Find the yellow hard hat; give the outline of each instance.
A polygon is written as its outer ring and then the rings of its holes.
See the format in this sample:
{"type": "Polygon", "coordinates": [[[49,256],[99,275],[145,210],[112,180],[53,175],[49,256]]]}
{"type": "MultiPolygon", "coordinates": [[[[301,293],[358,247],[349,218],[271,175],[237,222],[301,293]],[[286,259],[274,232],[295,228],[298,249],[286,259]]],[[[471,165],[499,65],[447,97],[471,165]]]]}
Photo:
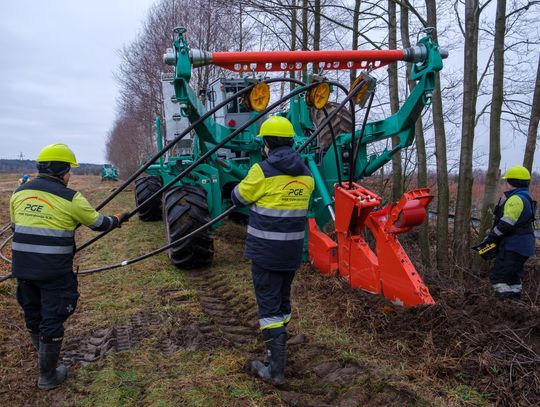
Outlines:
{"type": "Polygon", "coordinates": [[[292,124],[289,120],[284,117],[278,116],[271,116],[261,124],[259,133],[256,137],[261,137],[270,136],[277,137],[294,138],[294,129],[292,124]]]}
{"type": "Polygon", "coordinates": [[[44,162],[48,162],[52,161],[63,162],[69,163],[71,167],[77,167],[78,165],[75,155],[72,151],[66,144],[59,143],[57,144],[52,144],[47,146],[42,149],[37,158],[37,163],[44,162]]]}
{"type": "Polygon", "coordinates": [[[528,169],[524,167],[519,165],[516,165],[509,168],[502,178],[505,179],[515,179],[519,180],[530,181],[531,177],[530,173],[528,169]]]}

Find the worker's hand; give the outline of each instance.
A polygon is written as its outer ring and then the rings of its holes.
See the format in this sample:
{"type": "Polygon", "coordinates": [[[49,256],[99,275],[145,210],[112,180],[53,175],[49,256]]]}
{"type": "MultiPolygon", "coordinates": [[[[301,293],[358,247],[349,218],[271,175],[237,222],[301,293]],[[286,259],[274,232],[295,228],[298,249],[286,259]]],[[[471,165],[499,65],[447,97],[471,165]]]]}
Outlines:
{"type": "Polygon", "coordinates": [[[113,215],[117,218],[118,222],[118,227],[120,227],[122,223],[123,223],[129,220],[129,212],[126,211],[113,215]]]}
{"type": "Polygon", "coordinates": [[[493,259],[497,256],[498,252],[498,243],[500,239],[494,233],[490,233],[481,243],[471,248],[475,251],[485,260],[489,260],[493,259]]]}

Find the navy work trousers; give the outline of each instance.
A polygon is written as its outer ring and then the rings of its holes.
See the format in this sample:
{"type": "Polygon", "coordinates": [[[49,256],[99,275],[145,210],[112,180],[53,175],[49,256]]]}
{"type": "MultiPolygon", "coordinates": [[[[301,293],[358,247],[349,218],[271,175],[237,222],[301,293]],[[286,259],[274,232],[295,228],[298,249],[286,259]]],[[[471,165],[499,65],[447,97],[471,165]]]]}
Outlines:
{"type": "Polygon", "coordinates": [[[35,280],[17,279],[18,283],[17,290],[17,299],[24,312],[25,322],[27,328],[31,333],[40,333],[40,340],[44,342],[53,342],[61,340],[64,334],[64,323],[71,314],[75,311],[79,295],[77,290],[78,286],[77,279],[74,273],[68,273],[62,277],[52,280],[35,280]]]}
{"type": "Polygon", "coordinates": [[[496,291],[498,296],[503,297],[519,298],[522,287],[522,279],[524,264],[528,258],[512,251],[500,250],[496,258],[490,273],[490,281],[496,291]]]}
{"type": "Polygon", "coordinates": [[[291,285],[295,275],[295,271],[287,271],[283,272],[269,271],[260,266],[252,262],[252,276],[258,308],[259,321],[262,329],[264,329],[265,325],[279,323],[287,323],[291,316],[291,303],[290,299],[291,289],[291,285]]]}

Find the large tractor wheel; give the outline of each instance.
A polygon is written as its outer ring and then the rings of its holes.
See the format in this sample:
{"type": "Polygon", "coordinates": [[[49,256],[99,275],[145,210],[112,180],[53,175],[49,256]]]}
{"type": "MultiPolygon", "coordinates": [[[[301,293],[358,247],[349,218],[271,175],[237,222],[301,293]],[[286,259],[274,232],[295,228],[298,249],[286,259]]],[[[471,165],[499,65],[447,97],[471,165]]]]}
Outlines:
{"type": "MultiPolygon", "coordinates": [[[[326,151],[332,143],[332,138],[330,125],[332,126],[335,136],[341,133],[351,133],[352,129],[352,116],[350,110],[346,107],[344,107],[334,116],[330,122],[318,135],[318,145],[322,151],[326,151]]],[[[312,107],[311,112],[311,117],[313,124],[317,127],[327,118],[323,110],[318,110],[312,107]]],[[[328,115],[329,115],[338,108],[339,104],[332,102],[328,102],[325,108],[328,115]]]]}
{"type": "MultiPolygon", "coordinates": [[[[205,192],[201,187],[185,185],[178,188],[174,188],[167,192],[164,199],[164,219],[167,242],[171,243],[195,230],[210,221],[210,216],[205,192]]],[[[214,253],[213,239],[209,230],[204,230],[172,247],[169,251],[169,256],[174,266],[185,269],[193,269],[211,264],[214,253]]]]}
{"type": "MultiPolygon", "coordinates": [[[[135,197],[137,206],[145,201],[162,187],[162,183],[160,177],[154,176],[147,176],[135,180],[135,197]]],[[[139,217],[141,221],[154,221],[161,220],[162,216],[162,202],[161,197],[157,197],[147,204],[143,206],[139,212],[139,217]]]]}

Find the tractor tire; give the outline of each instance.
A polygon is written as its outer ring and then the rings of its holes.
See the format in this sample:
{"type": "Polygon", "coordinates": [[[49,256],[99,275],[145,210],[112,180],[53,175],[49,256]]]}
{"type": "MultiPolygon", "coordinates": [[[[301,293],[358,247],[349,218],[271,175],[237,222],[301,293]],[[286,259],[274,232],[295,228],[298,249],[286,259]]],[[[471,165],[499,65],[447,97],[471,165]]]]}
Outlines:
{"type": "MultiPolygon", "coordinates": [[[[154,176],[147,176],[135,180],[135,197],[137,206],[145,201],[162,187],[162,183],[160,177],[154,176]]],[[[138,216],[141,221],[157,221],[162,219],[162,202],[161,197],[156,197],[156,198],[140,209],[138,216]]]]}
{"type": "MultiPolygon", "coordinates": [[[[185,185],[184,186],[172,189],[165,194],[163,213],[167,243],[177,240],[207,223],[211,220],[207,203],[206,193],[201,187],[185,185]]],[[[212,264],[214,252],[213,238],[209,230],[204,230],[172,247],[169,251],[169,258],[175,267],[183,269],[194,269],[212,264]]]]}
{"type": "MultiPolygon", "coordinates": [[[[352,116],[350,110],[346,107],[345,107],[339,111],[325,128],[321,130],[317,137],[318,145],[323,152],[327,150],[332,144],[332,135],[330,125],[332,126],[336,137],[341,133],[351,133],[352,129],[352,116]]],[[[318,110],[314,108],[311,108],[311,117],[313,124],[317,127],[327,118],[323,110],[318,110]]],[[[339,104],[334,102],[328,102],[325,108],[328,114],[329,115],[338,108],[339,104]]]]}

